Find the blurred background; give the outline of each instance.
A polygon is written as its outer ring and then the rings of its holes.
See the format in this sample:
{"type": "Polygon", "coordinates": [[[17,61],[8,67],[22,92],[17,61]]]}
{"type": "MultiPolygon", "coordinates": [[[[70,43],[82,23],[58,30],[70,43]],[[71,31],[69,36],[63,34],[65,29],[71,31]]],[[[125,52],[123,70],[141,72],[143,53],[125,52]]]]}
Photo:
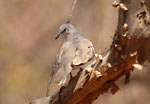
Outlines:
{"type": "MultiPolygon", "coordinates": [[[[64,40],[60,37],[59,40],[55,41],[55,37],[58,31],[59,26],[65,23],[73,3],[73,0],[0,0],[0,59],[0,104],[23,104],[31,101],[31,100],[43,97],[46,95],[47,84],[49,77],[50,71],[56,54],[59,47],[64,40]]],[[[111,35],[112,37],[115,32],[117,24],[118,10],[112,7],[113,0],[78,0],[77,5],[74,12],[73,17],[71,22],[77,29],[81,34],[86,37],[93,42],[96,51],[101,50],[102,52],[111,44],[112,40],[111,35]]],[[[150,72],[147,67],[140,71],[136,70],[132,73],[130,83],[125,86],[123,79],[118,82],[120,86],[120,90],[114,96],[108,93],[101,96],[92,104],[149,104],[150,102],[150,72]]]]}

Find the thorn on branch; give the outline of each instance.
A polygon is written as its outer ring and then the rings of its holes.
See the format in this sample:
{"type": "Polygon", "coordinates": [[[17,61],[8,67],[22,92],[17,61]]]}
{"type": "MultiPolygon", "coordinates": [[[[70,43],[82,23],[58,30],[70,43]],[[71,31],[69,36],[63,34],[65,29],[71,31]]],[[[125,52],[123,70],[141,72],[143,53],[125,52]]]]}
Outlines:
{"type": "Polygon", "coordinates": [[[117,8],[118,6],[119,8],[119,3],[116,1],[114,1],[112,5],[112,6],[117,8]]]}
{"type": "Polygon", "coordinates": [[[127,33],[125,33],[121,36],[126,37],[127,35],[127,33]]]}
{"type": "Polygon", "coordinates": [[[137,55],[137,51],[131,54],[129,55],[132,57],[137,55]]]}
{"type": "Polygon", "coordinates": [[[113,66],[109,63],[107,63],[107,68],[111,68],[113,66]]]}
{"type": "Polygon", "coordinates": [[[123,11],[128,11],[128,8],[122,3],[120,3],[119,6],[123,11]]]}
{"type": "Polygon", "coordinates": [[[118,51],[122,51],[123,50],[121,46],[117,44],[113,45],[115,46],[115,49],[116,47],[118,51]]]}
{"type": "Polygon", "coordinates": [[[133,64],[133,66],[135,69],[142,70],[143,68],[143,66],[139,64],[133,64]]]}
{"type": "Polygon", "coordinates": [[[126,23],[124,23],[123,28],[124,31],[127,31],[128,29],[128,24],[126,23]]]}
{"type": "Polygon", "coordinates": [[[101,72],[97,71],[94,72],[94,73],[97,79],[98,78],[99,78],[103,76],[101,72]]]}
{"type": "Polygon", "coordinates": [[[113,7],[122,9],[124,11],[128,11],[128,9],[123,3],[119,3],[116,1],[114,1],[112,5],[113,7]]]}

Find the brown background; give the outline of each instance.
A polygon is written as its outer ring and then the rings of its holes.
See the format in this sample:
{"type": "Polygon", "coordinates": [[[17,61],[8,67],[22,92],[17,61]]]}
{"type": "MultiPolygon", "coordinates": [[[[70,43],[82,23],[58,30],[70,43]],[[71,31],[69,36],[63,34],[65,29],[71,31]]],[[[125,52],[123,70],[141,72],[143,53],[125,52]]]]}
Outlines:
{"type": "MultiPolygon", "coordinates": [[[[73,3],[73,0],[0,0],[0,64],[0,104],[23,104],[37,98],[44,97],[46,93],[47,83],[52,64],[59,46],[61,45],[63,39],[61,38],[55,42],[54,38],[58,31],[59,26],[65,22],[67,18],[73,3]]],[[[93,42],[96,51],[100,50],[104,51],[111,43],[112,39],[111,38],[115,32],[117,24],[117,13],[118,9],[113,8],[112,5],[113,0],[78,0],[77,6],[73,15],[72,24],[76,27],[78,31],[93,42]]],[[[114,95],[109,94],[109,93],[99,97],[100,98],[93,103],[98,104],[150,104],[150,71],[146,68],[141,71],[136,70],[132,75],[129,85],[124,86],[123,81],[123,78],[119,83],[121,90],[114,95]]]]}

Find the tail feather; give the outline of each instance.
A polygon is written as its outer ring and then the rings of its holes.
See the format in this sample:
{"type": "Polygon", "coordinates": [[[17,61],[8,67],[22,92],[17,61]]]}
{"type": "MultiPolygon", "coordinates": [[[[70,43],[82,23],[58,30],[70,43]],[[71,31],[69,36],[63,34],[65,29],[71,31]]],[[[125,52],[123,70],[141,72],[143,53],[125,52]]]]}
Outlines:
{"type": "Polygon", "coordinates": [[[47,88],[46,96],[50,96],[50,90],[51,82],[52,82],[55,71],[55,65],[54,65],[50,74],[50,75],[47,88]]]}
{"type": "Polygon", "coordinates": [[[54,80],[58,85],[61,85],[65,83],[70,72],[70,70],[66,70],[63,68],[58,68],[60,69],[56,71],[55,69],[55,65],[54,65],[50,74],[50,77],[48,83],[47,91],[46,96],[50,96],[51,91],[50,90],[51,84],[54,80]]]}

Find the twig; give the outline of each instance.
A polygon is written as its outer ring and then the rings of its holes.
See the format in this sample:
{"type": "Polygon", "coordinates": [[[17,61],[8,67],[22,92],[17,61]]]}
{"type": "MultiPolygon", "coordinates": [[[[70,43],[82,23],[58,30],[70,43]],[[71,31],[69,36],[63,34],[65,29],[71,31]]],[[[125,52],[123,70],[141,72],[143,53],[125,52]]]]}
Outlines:
{"type": "Polygon", "coordinates": [[[74,2],[71,10],[69,14],[69,16],[66,22],[66,23],[70,23],[72,16],[74,10],[77,3],[77,0],[74,0],[74,2]]]}

